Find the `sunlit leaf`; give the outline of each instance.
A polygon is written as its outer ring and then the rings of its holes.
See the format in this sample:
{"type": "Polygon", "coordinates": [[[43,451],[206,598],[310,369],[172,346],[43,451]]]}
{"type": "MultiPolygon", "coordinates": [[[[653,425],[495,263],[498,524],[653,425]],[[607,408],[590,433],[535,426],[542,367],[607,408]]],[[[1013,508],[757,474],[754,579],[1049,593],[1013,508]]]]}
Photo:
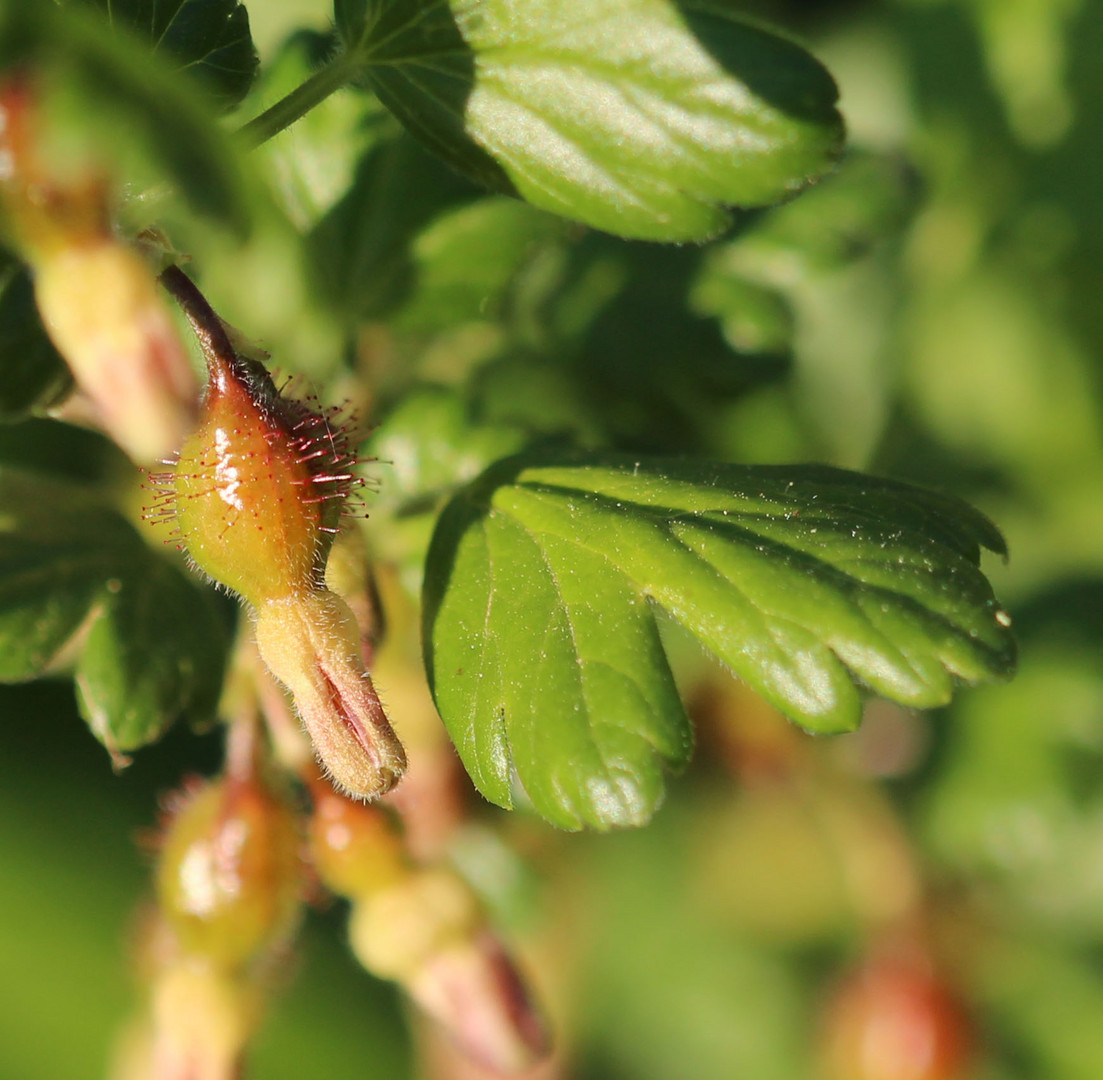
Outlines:
{"type": "Polygon", "coordinates": [[[933,707],[949,701],[955,677],[974,682],[1011,673],[1015,652],[1005,617],[978,566],[981,545],[1002,552],[1002,537],[982,515],[956,500],[893,482],[824,467],[753,467],[610,457],[565,462],[523,457],[498,464],[452,501],[439,522],[426,570],[424,648],[438,708],[476,785],[492,802],[510,806],[512,775],[542,815],[567,827],[637,824],[647,819],[662,795],[661,765],[680,765],[689,753],[690,734],[655,628],[652,603],[666,610],[769,701],[811,732],[853,731],[861,715],[860,685],[908,706],[933,707]]]}
{"type": "Polygon", "coordinates": [[[834,83],[824,69],[798,45],[735,17],[728,5],[664,0],[563,0],[521,7],[507,0],[437,0],[422,5],[396,0],[339,3],[336,20],[348,48],[346,62],[417,137],[456,167],[493,189],[516,192],[536,205],[620,235],[661,240],[699,239],[720,233],[729,221],[728,206],[759,206],[783,199],[830,169],[843,141],[834,83]]]}

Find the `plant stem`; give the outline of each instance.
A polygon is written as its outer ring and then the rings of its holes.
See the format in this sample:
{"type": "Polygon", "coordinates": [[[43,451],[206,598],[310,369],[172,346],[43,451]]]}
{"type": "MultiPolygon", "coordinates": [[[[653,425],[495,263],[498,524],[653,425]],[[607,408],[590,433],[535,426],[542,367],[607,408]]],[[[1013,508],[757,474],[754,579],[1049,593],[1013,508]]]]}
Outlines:
{"type": "Polygon", "coordinates": [[[238,133],[250,148],[255,148],[285,129],[348,82],[352,72],[352,67],[343,55],[326,65],[284,97],[242,127],[238,133]]]}
{"type": "Polygon", "coordinates": [[[256,775],[260,749],[259,742],[259,719],[254,709],[250,710],[232,719],[226,733],[225,769],[228,776],[238,781],[247,782],[256,775]]]}
{"type": "Polygon", "coordinates": [[[193,281],[177,265],[170,265],[160,275],[161,283],[180,305],[199,341],[210,368],[213,359],[231,368],[239,366],[240,361],[223,324],[193,281]]]}

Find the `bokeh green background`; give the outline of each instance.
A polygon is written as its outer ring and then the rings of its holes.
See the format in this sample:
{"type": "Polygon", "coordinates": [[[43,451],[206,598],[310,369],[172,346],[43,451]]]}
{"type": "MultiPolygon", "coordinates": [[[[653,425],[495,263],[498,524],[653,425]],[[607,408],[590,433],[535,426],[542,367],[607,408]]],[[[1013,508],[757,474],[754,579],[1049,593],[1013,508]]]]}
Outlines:
{"type": "MultiPolygon", "coordinates": [[[[986,566],[1021,635],[1021,670],[1015,682],[963,692],[952,707],[928,718],[882,711],[870,719],[898,755],[885,763],[868,733],[806,747],[815,781],[762,791],[724,751],[726,737],[706,726],[697,760],[648,830],[604,837],[562,836],[535,822],[486,814],[479,825],[506,830],[512,846],[472,834],[524,884],[498,888],[506,922],[560,961],[542,976],[563,1031],[569,1074],[590,1080],[767,1079],[813,1075],[819,1005],[834,976],[861,954],[869,924],[840,883],[844,853],[821,826],[828,805],[866,821],[888,815],[943,916],[968,928],[946,975],[967,1002],[979,1045],[968,1075],[983,1079],[1095,1080],[1103,1074],[1103,446],[1099,385],[1103,356],[1103,6],[1090,0],[891,0],[841,3],[760,0],[745,6],[806,39],[839,80],[852,150],[838,175],[778,212],[741,220],[734,235],[705,248],[628,245],[568,230],[502,200],[448,207],[414,227],[416,260],[403,302],[389,308],[397,354],[417,352],[418,379],[477,394],[485,418],[508,421],[539,411],[584,439],[748,462],[820,460],[931,484],[973,500],[1006,531],[1012,558],[986,566]]],[[[0,1079],[61,1080],[97,1075],[133,998],[124,952],[127,927],[149,872],[134,835],[155,821],[158,793],[218,762],[217,740],[177,731],[119,776],[77,717],[68,684],[58,681],[0,690],[0,1079]]],[[[391,990],[360,973],[343,948],[340,909],[314,916],[252,1059],[257,1080],[322,1076],[403,1078],[414,1070],[403,1008],[391,990]]],[[[324,30],[321,4],[270,1],[250,13],[265,58],[300,21],[324,30]]],[[[677,642],[691,694],[703,679],[726,701],[721,675],[677,642]]],[[[730,702],[713,725],[742,722],[730,702]]],[[[404,377],[392,376],[391,400],[401,399],[404,377]]]]}

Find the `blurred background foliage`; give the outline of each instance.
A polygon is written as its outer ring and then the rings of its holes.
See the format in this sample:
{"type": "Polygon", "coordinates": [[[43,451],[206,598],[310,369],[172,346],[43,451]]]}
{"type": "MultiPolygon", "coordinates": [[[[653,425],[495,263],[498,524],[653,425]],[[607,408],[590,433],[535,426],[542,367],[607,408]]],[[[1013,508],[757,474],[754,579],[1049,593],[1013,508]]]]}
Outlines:
{"type": "MultiPolygon", "coordinates": [[[[876,702],[856,735],[815,742],[784,724],[672,631],[670,645],[700,732],[695,761],[649,829],[607,836],[562,835],[530,818],[473,807],[452,853],[521,946],[560,1036],[561,1054],[540,1076],[605,1080],[842,1077],[1096,1080],[1103,1072],[1103,468],[1099,378],[1103,355],[1103,66],[1103,7],[1088,0],[754,0],[743,7],[805,39],[839,80],[851,147],[837,174],[785,207],[741,216],[730,234],[704,247],[623,243],[471,188],[409,143],[365,94],[339,94],[261,151],[277,179],[275,202],[303,237],[318,310],[302,368],[337,385],[376,423],[369,537],[383,567],[394,567],[398,638],[378,677],[392,704],[416,698],[412,615],[404,616],[442,491],[535,437],[747,462],[823,461],[930,484],[974,501],[1006,531],[1012,559],[987,568],[1020,633],[1021,667],[1015,682],[968,691],[938,715],[916,715],[876,702]],[[858,1071],[858,1045],[879,1022],[932,1045],[927,1071],[858,1071]],[[357,341],[344,356],[334,320],[357,341]]],[[[64,682],[0,687],[5,733],[0,763],[0,1076],[17,1080],[85,1080],[108,1051],[132,998],[123,942],[149,867],[134,840],[182,769],[214,770],[218,741],[178,730],[117,777],[79,719],[64,682]]],[[[342,912],[316,914],[252,1059],[256,1078],[462,1076],[417,1050],[394,991],[360,972],[342,946],[342,912]]],[[[237,115],[246,119],[296,81],[327,47],[314,0],[271,0],[249,11],[267,74],[237,115]]],[[[248,268],[207,257],[202,267],[214,305],[262,337],[288,321],[286,232],[248,268]]],[[[116,456],[92,445],[44,466],[118,476],[116,456]]],[[[0,431],[0,455],[17,459],[28,442],[0,431]]]]}

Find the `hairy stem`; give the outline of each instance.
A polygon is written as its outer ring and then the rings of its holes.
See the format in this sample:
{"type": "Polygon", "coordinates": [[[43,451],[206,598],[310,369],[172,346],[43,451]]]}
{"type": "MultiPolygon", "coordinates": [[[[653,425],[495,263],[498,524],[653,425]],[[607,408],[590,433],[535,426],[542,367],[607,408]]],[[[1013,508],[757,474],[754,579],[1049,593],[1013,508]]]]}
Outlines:
{"type": "Polygon", "coordinates": [[[284,130],[347,83],[351,75],[352,67],[343,56],[339,56],[262,113],[243,126],[238,133],[250,149],[258,146],[284,130]]]}

